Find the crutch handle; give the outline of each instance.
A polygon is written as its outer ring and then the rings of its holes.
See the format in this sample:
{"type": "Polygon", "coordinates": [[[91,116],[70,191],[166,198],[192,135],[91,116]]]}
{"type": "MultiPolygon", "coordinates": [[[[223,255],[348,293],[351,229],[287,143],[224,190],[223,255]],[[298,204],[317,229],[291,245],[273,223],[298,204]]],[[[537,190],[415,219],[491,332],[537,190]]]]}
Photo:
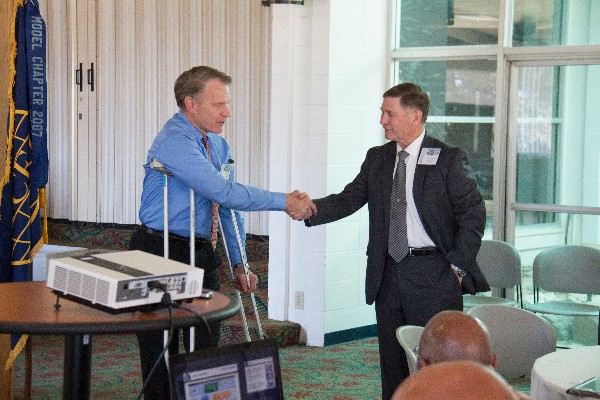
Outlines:
{"type": "Polygon", "coordinates": [[[172,174],[164,165],[157,160],[155,159],[154,158],[150,164],[150,166],[151,168],[156,170],[165,175],[171,176],[172,174]]]}

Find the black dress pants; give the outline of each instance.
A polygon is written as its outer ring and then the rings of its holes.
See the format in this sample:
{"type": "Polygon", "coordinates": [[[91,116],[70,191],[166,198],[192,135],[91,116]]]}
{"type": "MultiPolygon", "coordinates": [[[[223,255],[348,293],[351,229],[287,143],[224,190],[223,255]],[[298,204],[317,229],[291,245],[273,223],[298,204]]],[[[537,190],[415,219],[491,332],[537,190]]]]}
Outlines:
{"type": "Polygon", "coordinates": [[[425,326],[429,319],[439,312],[445,310],[462,310],[462,293],[460,284],[449,263],[441,253],[428,255],[406,257],[399,263],[395,262],[388,254],[384,273],[375,304],[379,345],[382,386],[382,400],[389,400],[398,386],[409,374],[405,353],[395,336],[397,328],[404,325],[412,325],[425,326]]]}
{"type": "MultiPolygon", "coordinates": [[[[164,331],[137,332],[137,338],[139,346],[143,382],[148,381],[144,394],[144,400],[167,400],[171,398],[170,380],[166,363],[164,357],[160,357],[164,347],[164,331]],[[149,376],[151,369],[157,361],[158,364],[153,374],[149,376]]],[[[209,241],[195,247],[195,266],[205,269],[203,287],[213,290],[220,290],[220,284],[217,277],[216,268],[220,266],[222,260],[213,250],[209,241]]],[[[163,257],[164,251],[163,236],[152,234],[138,228],[132,236],[129,248],[133,250],[140,250],[163,257]]],[[[210,332],[201,324],[195,327],[195,349],[218,346],[220,333],[220,322],[209,323],[210,332]]],[[[177,238],[169,238],[169,258],[186,264],[190,263],[190,254],[189,241],[177,238]]],[[[172,342],[169,347],[169,354],[179,354],[179,330],[175,330],[172,342]]],[[[189,329],[182,329],[185,350],[189,352],[189,329]]]]}

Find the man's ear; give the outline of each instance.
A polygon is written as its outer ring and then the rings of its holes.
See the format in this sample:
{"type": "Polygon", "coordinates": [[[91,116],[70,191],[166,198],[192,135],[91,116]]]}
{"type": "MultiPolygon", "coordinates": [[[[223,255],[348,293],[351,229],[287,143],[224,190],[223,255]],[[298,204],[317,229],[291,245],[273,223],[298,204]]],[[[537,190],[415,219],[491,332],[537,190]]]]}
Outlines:
{"type": "Polygon", "coordinates": [[[416,109],[416,117],[419,122],[422,122],[423,113],[422,112],[420,109],[416,109]]]}
{"type": "Polygon", "coordinates": [[[191,96],[186,96],[184,99],[185,110],[190,111],[194,108],[194,100],[191,96]]]}

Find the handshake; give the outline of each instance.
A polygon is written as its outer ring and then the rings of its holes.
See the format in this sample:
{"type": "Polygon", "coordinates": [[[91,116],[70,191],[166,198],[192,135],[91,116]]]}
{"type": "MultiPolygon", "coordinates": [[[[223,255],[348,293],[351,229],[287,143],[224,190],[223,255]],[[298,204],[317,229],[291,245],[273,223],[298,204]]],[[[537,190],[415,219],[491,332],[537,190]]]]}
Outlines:
{"type": "Polygon", "coordinates": [[[299,221],[304,220],[309,218],[313,215],[317,214],[317,208],[313,201],[310,198],[307,193],[296,190],[295,191],[286,195],[286,205],[285,212],[294,220],[299,221]]]}

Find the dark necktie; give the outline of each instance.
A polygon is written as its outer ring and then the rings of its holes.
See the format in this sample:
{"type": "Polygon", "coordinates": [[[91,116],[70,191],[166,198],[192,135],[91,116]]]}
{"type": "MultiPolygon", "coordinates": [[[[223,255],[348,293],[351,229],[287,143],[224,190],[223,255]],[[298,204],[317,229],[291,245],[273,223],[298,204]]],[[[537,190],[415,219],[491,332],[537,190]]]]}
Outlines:
{"type": "Polygon", "coordinates": [[[398,153],[398,161],[392,187],[389,230],[388,245],[388,253],[393,257],[396,262],[400,262],[408,253],[407,227],[406,222],[407,201],[406,200],[406,166],[404,160],[409,154],[403,150],[398,153]]]}
{"type": "MultiPolygon", "coordinates": [[[[212,204],[212,217],[211,234],[210,238],[213,250],[217,249],[216,248],[217,239],[218,221],[218,203],[214,202],[212,204]]],[[[208,140],[206,135],[202,135],[202,140],[207,153],[207,157],[210,162],[210,150],[208,140]]]]}

